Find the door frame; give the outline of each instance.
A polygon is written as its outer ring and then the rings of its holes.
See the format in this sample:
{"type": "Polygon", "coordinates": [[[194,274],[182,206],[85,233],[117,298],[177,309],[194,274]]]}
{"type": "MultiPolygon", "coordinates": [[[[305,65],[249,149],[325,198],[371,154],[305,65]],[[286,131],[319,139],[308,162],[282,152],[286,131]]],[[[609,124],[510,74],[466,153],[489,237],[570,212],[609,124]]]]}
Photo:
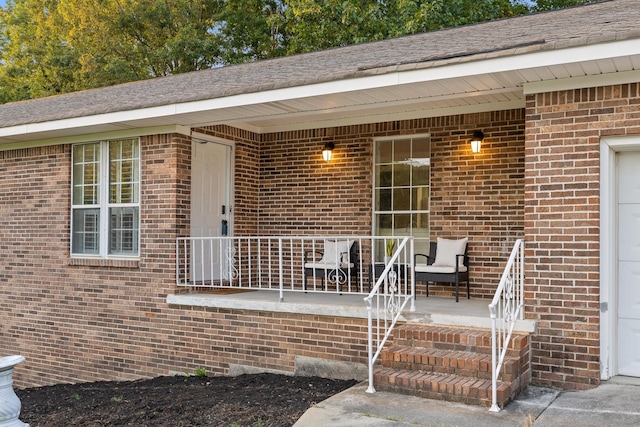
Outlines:
{"type": "Polygon", "coordinates": [[[232,141],[198,132],[192,131],[190,134],[192,147],[200,141],[208,143],[212,143],[226,146],[230,148],[229,156],[230,156],[229,160],[228,193],[228,203],[229,209],[228,216],[229,220],[228,236],[233,236],[233,230],[235,222],[234,219],[234,212],[235,180],[235,143],[232,141]]]}
{"type": "Polygon", "coordinates": [[[618,293],[617,284],[618,213],[617,204],[617,167],[616,156],[618,152],[631,151],[640,151],[640,136],[624,136],[622,137],[603,137],[600,142],[600,376],[601,380],[607,380],[618,374],[617,357],[617,324],[618,310],[617,297],[618,293]]]}

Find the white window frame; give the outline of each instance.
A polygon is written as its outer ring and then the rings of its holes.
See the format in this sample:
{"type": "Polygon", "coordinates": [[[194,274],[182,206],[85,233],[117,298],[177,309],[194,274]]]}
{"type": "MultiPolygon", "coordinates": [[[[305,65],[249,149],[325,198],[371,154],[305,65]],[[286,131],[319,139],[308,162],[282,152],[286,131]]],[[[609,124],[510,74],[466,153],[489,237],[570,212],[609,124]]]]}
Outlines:
{"type": "MultiPolygon", "coordinates": [[[[431,212],[430,208],[431,190],[431,168],[429,171],[429,181],[428,185],[429,191],[428,201],[429,205],[427,210],[422,209],[396,210],[393,209],[393,199],[390,211],[377,209],[377,189],[383,187],[377,187],[376,174],[376,167],[378,163],[377,154],[377,148],[379,143],[392,141],[423,140],[428,140],[429,146],[428,150],[429,156],[427,161],[430,167],[431,153],[431,133],[424,134],[402,135],[374,139],[374,149],[372,162],[373,164],[372,201],[372,233],[375,237],[382,234],[378,234],[377,220],[377,216],[385,213],[400,214],[407,214],[412,215],[418,213],[424,213],[430,216],[431,212]]],[[[430,232],[430,226],[431,222],[429,216],[427,234],[428,235],[416,237],[413,232],[413,226],[411,226],[411,230],[408,235],[413,236],[416,243],[416,251],[420,246],[420,241],[426,248],[420,249],[428,251],[430,232]]],[[[376,258],[382,250],[381,248],[376,248],[376,258]]],[[[408,234],[399,234],[391,233],[395,236],[405,236],[408,234]]],[[[392,163],[401,163],[401,161],[394,159],[392,163]]],[[[414,187],[412,184],[407,187],[412,191],[414,187]]],[[[397,188],[393,185],[390,189],[397,188]]],[[[403,161],[409,161],[412,159],[406,159],[403,161]]]]}
{"type": "Polygon", "coordinates": [[[76,258],[121,259],[138,260],[140,256],[140,234],[141,220],[140,216],[141,182],[141,170],[142,158],[140,137],[129,137],[87,142],[72,145],[71,160],[71,186],[70,247],[71,257],[76,258]],[[137,193],[135,197],[136,203],[109,203],[111,181],[110,183],[110,142],[132,140],[137,144],[138,161],[137,168],[137,193]],[[94,145],[98,143],[100,159],[98,163],[100,168],[98,181],[99,189],[99,202],[94,205],[74,205],[74,162],[73,147],[81,145],[94,145]],[[110,208],[137,208],[137,223],[135,227],[137,231],[137,239],[135,243],[137,250],[135,254],[110,254],[111,241],[110,236],[110,208]],[[74,211],[89,208],[99,209],[99,247],[98,254],[78,252],[74,252],[74,211]]]}

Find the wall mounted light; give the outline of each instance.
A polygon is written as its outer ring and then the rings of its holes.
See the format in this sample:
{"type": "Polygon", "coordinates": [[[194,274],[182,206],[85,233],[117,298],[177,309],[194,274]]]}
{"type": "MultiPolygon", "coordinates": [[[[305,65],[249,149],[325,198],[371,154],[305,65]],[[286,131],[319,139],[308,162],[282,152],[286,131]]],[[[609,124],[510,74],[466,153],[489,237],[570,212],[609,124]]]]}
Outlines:
{"type": "Polygon", "coordinates": [[[323,158],[326,162],[330,161],[332,156],[332,152],[335,147],[333,142],[326,142],[323,149],[322,154],[323,158]]]}
{"type": "Polygon", "coordinates": [[[473,153],[479,153],[481,149],[481,146],[484,136],[483,132],[479,130],[474,131],[474,132],[470,142],[471,144],[471,148],[473,153]]]}

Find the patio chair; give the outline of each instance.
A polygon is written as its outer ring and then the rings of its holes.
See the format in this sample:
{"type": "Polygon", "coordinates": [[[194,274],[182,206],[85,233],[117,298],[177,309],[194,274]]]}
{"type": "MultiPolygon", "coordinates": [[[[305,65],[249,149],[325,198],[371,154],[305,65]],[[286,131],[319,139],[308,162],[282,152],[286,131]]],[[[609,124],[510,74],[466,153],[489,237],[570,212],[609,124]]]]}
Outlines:
{"type": "Polygon", "coordinates": [[[467,238],[457,240],[453,240],[438,238],[436,242],[430,242],[430,251],[429,255],[416,253],[414,257],[414,267],[415,281],[426,282],[426,295],[429,296],[428,288],[429,282],[455,284],[456,303],[459,301],[459,284],[466,282],[467,288],[467,298],[470,299],[469,290],[470,286],[469,281],[469,271],[468,242],[467,238]]]}
{"type": "Polygon", "coordinates": [[[323,290],[327,289],[329,284],[335,284],[338,291],[340,291],[343,285],[355,279],[357,283],[358,271],[358,245],[351,240],[325,239],[322,243],[322,247],[314,250],[305,252],[304,257],[304,289],[307,290],[308,280],[309,278],[321,280],[323,290]]]}

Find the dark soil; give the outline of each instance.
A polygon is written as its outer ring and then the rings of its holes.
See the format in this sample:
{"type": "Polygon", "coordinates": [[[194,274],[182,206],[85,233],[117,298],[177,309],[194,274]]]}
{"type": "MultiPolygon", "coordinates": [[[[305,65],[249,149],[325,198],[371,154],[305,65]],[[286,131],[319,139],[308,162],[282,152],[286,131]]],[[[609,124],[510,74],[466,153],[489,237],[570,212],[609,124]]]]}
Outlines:
{"type": "Polygon", "coordinates": [[[108,426],[163,427],[218,426],[241,427],[292,426],[309,407],[355,384],[354,380],[348,381],[324,379],[317,377],[296,377],[272,374],[253,374],[236,377],[207,377],[189,376],[159,377],[154,379],[122,382],[101,382],[74,384],[64,384],[19,390],[15,390],[22,403],[21,420],[33,427],[67,427],[78,426],[87,427],[108,426]]]}

